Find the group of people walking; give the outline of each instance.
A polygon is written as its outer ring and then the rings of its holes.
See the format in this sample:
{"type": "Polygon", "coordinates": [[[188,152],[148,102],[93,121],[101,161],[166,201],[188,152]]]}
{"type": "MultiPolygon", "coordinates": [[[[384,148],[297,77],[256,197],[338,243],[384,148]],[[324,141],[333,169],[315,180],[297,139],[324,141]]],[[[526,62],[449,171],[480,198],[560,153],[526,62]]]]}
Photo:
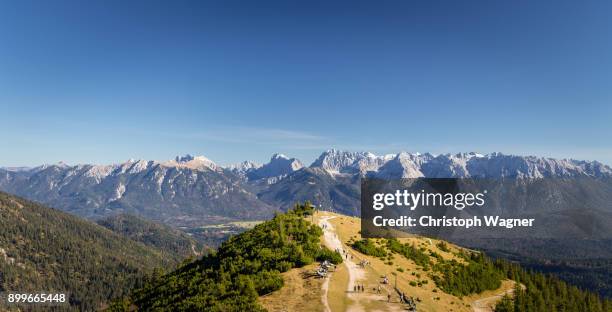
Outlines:
{"type": "Polygon", "coordinates": [[[354,284],[354,292],[365,292],[365,288],[363,284],[359,285],[360,284],[356,284],[355,286],[354,284]]]}
{"type": "Polygon", "coordinates": [[[350,256],[351,261],[353,259],[353,255],[352,255],[347,251],[343,249],[336,248],[335,251],[340,254],[346,259],[348,260],[350,256]]]}

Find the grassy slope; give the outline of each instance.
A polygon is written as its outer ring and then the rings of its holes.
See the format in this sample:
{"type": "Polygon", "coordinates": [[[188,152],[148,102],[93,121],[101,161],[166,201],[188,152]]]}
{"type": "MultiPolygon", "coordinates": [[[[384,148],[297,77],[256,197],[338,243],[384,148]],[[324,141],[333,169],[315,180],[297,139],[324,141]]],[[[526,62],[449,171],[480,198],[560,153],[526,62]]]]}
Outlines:
{"type": "Polygon", "coordinates": [[[290,311],[313,312],[319,312],[322,310],[321,305],[321,288],[324,280],[319,278],[309,277],[305,277],[317,268],[318,264],[312,264],[302,268],[292,269],[282,274],[283,275],[284,285],[280,290],[274,292],[260,297],[258,302],[268,311],[290,311]]]}
{"type": "MultiPolygon", "coordinates": [[[[363,259],[368,260],[371,264],[366,270],[366,279],[360,283],[364,283],[369,290],[379,284],[381,276],[385,275],[389,276],[391,283],[396,282],[393,273],[397,274],[397,286],[409,296],[421,299],[418,305],[419,311],[472,311],[471,303],[477,300],[486,298],[513,288],[513,282],[505,281],[499,289],[461,298],[442,292],[424,270],[412,261],[398,255],[394,255],[392,266],[377,258],[362,254],[347,246],[350,239],[360,239],[360,219],[327,212],[323,212],[316,217],[328,215],[336,216],[329,221],[333,224],[340,239],[345,245],[345,249],[350,251],[356,262],[363,259]],[[411,286],[410,281],[422,281],[427,279],[427,283],[420,286],[411,286]],[[396,268],[402,268],[405,272],[399,272],[396,268]],[[419,279],[416,274],[420,275],[419,279]]],[[[404,243],[409,242],[440,254],[446,260],[454,259],[460,262],[464,261],[453,254],[462,248],[447,243],[450,252],[443,251],[436,245],[438,241],[419,237],[398,239],[404,243]]],[[[330,305],[334,311],[342,311],[351,304],[342,296],[329,296],[330,305]]],[[[386,309],[386,303],[370,302],[366,308],[386,309]]],[[[332,275],[332,286],[346,290],[346,282],[335,283],[332,275]]],[[[397,296],[392,292],[392,301],[397,302],[397,296]]],[[[341,292],[336,290],[336,294],[341,292]]]]}

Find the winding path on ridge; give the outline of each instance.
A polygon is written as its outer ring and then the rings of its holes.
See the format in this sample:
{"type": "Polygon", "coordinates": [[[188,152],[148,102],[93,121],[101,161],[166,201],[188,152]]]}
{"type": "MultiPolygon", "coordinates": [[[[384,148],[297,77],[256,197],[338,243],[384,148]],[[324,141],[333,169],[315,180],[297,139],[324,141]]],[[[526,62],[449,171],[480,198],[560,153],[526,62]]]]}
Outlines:
{"type": "MultiPolygon", "coordinates": [[[[348,282],[343,272],[342,282],[337,282],[332,273],[324,280],[321,289],[321,300],[325,312],[334,312],[339,309],[346,312],[387,311],[404,311],[405,307],[395,302],[387,303],[387,292],[395,296],[395,291],[388,285],[381,285],[383,289],[383,295],[368,291],[367,286],[365,292],[354,292],[355,285],[364,285],[371,287],[379,282],[379,272],[373,267],[363,268],[357,264],[362,256],[343,244],[338,232],[343,233],[343,229],[337,230],[333,225],[343,224],[337,216],[323,215],[318,218],[317,224],[323,229],[323,244],[331,250],[338,250],[343,256],[343,265],[347,268],[348,282]],[[348,299],[342,305],[337,306],[336,298],[340,293],[348,299]],[[344,256],[346,251],[349,255],[348,259],[344,256]],[[333,294],[334,297],[327,298],[333,294]]],[[[473,299],[459,310],[465,311],[470,310],[476,312],[492,312],[496,303],[505,295],[513,296],[515,283],[507,280],[498,291],[492,291],[480,298],[473,299]]],[[[431,306],[426,306],[426,311],[437,311],[437,309],[431,310],[431,306]]]]}
{"type": "MultiPolygon", "coordinates": [[[[358,312],[365,311],[366,302],[371,301],[384,301],[385,297],[381,295],[360,293],[362,294],[353,293],[354,288],[358,281],[366,280],[366,272],[349,258],[343,258],[343,264],[346,266],[349,277],[349,279],[346,291],[347,297],[352,300],[353,303],[347,308],[346,312],[358,312]]],[[[344,250],[343,244],[338,237],[333,225],[328,221],[336,217],[334,216],[324,216],[319,221],[319,226],[323,229],[325,245],[332,250],[344,250]]],[[[331,312],[327,297],[329,286],[329,277],[324,283],[322,288],[323,292],[322,299],[326,312],[331,312]]],[[[384,310],[395,311],[399,311],[399,306],[391,305],[384,310]]]]}

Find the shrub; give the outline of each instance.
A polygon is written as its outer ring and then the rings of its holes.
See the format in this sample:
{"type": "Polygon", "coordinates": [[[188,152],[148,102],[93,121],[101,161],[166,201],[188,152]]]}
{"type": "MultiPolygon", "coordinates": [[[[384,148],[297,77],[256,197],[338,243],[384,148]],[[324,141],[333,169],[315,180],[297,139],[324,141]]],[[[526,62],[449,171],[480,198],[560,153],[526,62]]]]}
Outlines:
{"type": "Polygon", "coordinates": [[[341,254],[336,251],[333,251],[326,248],[321,248],[318,252],[316,256],[316,260],[320,262],[327,260],[328,261],[336,265],[342,263],[343,259],[341,254]]]}
{"type": "Polygon", "coordinates": [[[404,256],[404,257],[413,261],[418,265],[424,266],[429,265],[430,261],[429,256],[422,251],[409,244],[405,243],[403,244],[396,239],[392,238],[387,240],[387,248],[391,251],[399,254],[404,256]]]}
{"type": "Polygon", "coordinates": [[[444,241],[440,241],[436,246],[441,250],[445,252],[450,252],[450,251],[447,245],[444,241]]]}
{"type": "Polygon", "coordinates": [[[383,258],[381,257],[386,257],[387,253],[386,252],[383,248],[379,247],[378,247],[369,239],[363,239],[353,243],[351,246],[356,250],[366,255],[368,255],[383,258]]]}
{"type": "Polygon", "coordinates": [[[281,274],[277,271],[262,271],[251,277],[252,278],[255,289],[259,295],[267,294],[279,289],[283,286],[284,282],[281,274]]]}

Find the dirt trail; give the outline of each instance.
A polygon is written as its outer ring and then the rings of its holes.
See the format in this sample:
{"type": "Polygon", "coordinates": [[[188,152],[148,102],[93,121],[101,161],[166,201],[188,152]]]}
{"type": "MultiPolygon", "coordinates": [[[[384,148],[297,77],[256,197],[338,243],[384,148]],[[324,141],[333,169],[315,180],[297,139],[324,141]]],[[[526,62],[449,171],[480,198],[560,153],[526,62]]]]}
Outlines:
{"type": "MultiPolygon", "coordinates": [[[[386,297],[382,295],[367,293],[354,293],[354,286],[364,284],[356,282],[367,281],[366,276],[366,271],[353,261],[350,255],[347,259],[342,251],[344,250],[343,245],[329,220],[335,218],[335,216],[324,216],[319,221],[319,226],[323,227],[325,245],[332,250],[338,250],[343,256],[343,263],[346,267],[349,275],[349,280],[346,291],[347,297],[352,300],[353,303],[347,308],[346,312],[360,312],[368,310],[365,307],[376,301],[382,302],[386,301],[386,297]]],[[[326,308],[326,311],[330,311],[327,296],[328,287],[327,280],[323,287],[323,303],[326,308]]],[[[400,311],[399,307],[394,305],[387,306],[385,302],[383,310],[392,311],[400,311]]],[[[376,309],[376,311],[381,311],[380,309],[376,309]]]]}
{"type": "Polygon", "coordinates": [[[322,290],[322,302],[324,307],[324,311],[327,312],[331,312],[331,311],[327,297],[328,295],[329,286],[329,282],[331,277],[331,274],[329,277],[325,279],[324,283],[323,283],[321,288],[322,290]]]}
{"type": "Polygon", "coordinates": [[[514,292],[514,288],[512,288],[498,294],[473,301],[471,305],[474,312],[493,312],[495,304],[500,300],[501,300],[504,295],[508,295],[512,296],[514,292]]]}

